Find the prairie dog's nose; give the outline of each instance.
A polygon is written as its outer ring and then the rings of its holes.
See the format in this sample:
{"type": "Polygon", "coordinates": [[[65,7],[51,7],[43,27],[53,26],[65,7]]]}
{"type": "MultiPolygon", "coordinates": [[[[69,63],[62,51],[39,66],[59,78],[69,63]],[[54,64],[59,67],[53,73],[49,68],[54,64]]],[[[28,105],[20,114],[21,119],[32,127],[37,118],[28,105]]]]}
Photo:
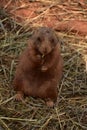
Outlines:
{"type": "Polygon", "coordinates": [[[43,54],[47,54],[47,48],[45,46],[43,49],[43,54]]]}
{"type": "Polygon", "coordinates": [[[46,55],[51,51],[51,47],[50,43],[46,41],[47,42],[43,42],[39,49],[42,55],[46,55]]]}

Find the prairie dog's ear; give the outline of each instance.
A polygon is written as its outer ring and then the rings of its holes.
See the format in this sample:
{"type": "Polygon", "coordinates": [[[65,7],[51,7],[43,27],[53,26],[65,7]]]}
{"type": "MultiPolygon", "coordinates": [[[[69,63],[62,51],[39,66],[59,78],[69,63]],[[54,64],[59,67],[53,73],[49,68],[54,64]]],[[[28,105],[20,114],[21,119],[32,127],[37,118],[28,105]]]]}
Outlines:
{"type": "Polygon", "coordinates": [[[58,36],[57,35],[58,43],[62,45],[64,43],[63,39],[58,36]]]}
{"type": "Polygon", "coordinates": [[[31,38],[29,38],[28,43],[28,47],[31,48],[33,47],[33,42],[35,41],[31,38]]]}

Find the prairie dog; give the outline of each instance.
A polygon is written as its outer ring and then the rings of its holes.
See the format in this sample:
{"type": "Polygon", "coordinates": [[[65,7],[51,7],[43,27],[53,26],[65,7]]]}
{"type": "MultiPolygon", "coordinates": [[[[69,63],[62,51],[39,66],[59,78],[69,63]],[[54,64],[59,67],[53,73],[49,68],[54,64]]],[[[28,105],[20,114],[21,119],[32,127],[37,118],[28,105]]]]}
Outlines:
{"type": "Polygon", "coordinates": [[[14,87],[17,92],[16,98],[17,100],[21,100],[24,95],[29,96],[38,97],[44,99],[49,107],[53,107],[54,103],[57,99],[57,85],[58,85],[60,81],[62,76],[63,62],[60,52],[60,39],[58,38],[53,30],[47,27],[40,27],[36,29],[30,39],[29,38],[28,46],[21,55],[19,59],[19,63],[17,67],[14,79],[13,84],[14,87]]]}

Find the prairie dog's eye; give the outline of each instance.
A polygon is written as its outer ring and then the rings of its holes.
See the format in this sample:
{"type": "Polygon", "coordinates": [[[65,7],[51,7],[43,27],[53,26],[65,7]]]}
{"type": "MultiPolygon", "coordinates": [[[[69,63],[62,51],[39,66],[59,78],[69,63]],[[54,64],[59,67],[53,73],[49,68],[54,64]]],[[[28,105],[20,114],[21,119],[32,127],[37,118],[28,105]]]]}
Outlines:
{"type": "Polygon", "coordinates": [[[40,47],[42,42],[42,39],[39,37],[37,37],[34,42],[36,47],[36,49],[40,47]]]}
{"type": "Polygon", "coordinates": [[[50,41],[52,42],[50,43],[55,43],[55,39],[52,38],[50,41]]]}
{"type": "Polygon", "coordinates": [[[37,37],[37,41],[40,42],[43,40],[39,37],[37,37]]]}

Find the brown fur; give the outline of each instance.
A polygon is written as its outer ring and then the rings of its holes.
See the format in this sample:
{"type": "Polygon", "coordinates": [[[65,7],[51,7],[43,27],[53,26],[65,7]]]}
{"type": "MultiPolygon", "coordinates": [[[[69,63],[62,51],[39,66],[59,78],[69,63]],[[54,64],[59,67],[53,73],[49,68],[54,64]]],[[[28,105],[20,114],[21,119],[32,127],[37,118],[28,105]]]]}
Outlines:
{"type": "MultiPolygon", "coordinates": [[[[15,77],[13,83],[14,87],[18,94],[16,98],[21,99],[24,95],[36,97],[39,97],[43,99],[47,100],[47,104],[54,104],[52,102],[56,101],[57,97],[57,86],[59,83],[61,79],[62,75],[62,59],[60,53],[60,45],[59,40],[53,30],[50,29],[46,27],[41,27],[37,29],[36,30],[29,41],[28,46],[21,55],[19,61],[19,63],[16,70],[15,77]]],[[[48,105],[50,106],[52,105],[48,105]]]]}

